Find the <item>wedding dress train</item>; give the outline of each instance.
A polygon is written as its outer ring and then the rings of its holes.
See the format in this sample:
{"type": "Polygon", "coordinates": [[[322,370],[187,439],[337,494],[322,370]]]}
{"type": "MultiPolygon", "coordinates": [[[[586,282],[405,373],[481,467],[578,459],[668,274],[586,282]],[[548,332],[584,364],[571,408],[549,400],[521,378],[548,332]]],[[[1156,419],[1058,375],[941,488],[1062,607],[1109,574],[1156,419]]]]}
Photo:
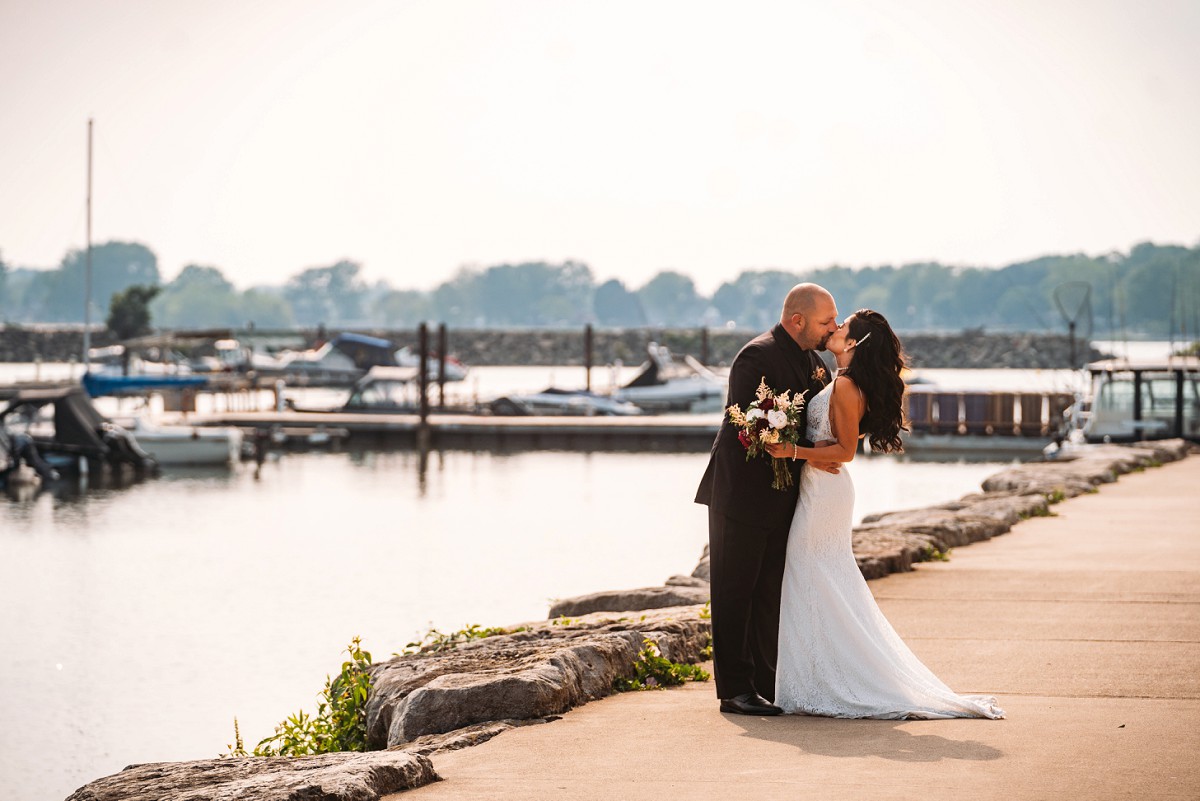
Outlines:
{"type": "MultiPolygon", "coordinates": [[[[810,468],[802,471],[799,503],[790,529],[782,593],[775,703],[786,712],[847,718],[926,719],[966,717],[999,718],[1005,716],[993,697],[956,695],[911,652],[880,611],[856,563],[851,546],[854,488],[846,467],[836,475],[810,468]]],[[[832,382],[809,402],[807,437],[813,442],[831,438],[829,417],[832,382]]]]}

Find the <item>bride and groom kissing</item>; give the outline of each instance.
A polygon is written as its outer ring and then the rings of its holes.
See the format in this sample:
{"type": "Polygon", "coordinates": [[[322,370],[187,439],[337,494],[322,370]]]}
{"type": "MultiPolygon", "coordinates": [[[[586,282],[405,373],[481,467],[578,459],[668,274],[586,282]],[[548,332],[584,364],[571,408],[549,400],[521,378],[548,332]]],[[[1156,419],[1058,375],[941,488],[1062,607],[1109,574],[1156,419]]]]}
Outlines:
{"type": "Polygon", "coordinates": [[[714,671],[721,712],[756,715],[795,713],[849,718],[920,719],[961,717],[1000,718],[1004,715],[993,697],[956,695],[913,654],[883,616],[857,566],[851,546],[854,487],[843,464],[853,459],[861,435],[869,438],[873,451],[901,451],[904,355],[899,340],[882,314],[864,308],[838,323],[835,300],[824,288],[807,283],[795,286],[786,296],[779,324],[745,345],[731,364],[727,404],[748,409],[760,385],[807,398],[800,418],[805,440],[798,444],[780,442],[764,446],[770,458],[748,459],[737,428],[727,418],[718,433],[695,501],[708,506],[714,671]],[[784,459],[793,479],[788,490],[772,489],[773,459],[784,459]],[[834,355],[839,370],[830,377],[817,351],[826,349],[834,355]]]}

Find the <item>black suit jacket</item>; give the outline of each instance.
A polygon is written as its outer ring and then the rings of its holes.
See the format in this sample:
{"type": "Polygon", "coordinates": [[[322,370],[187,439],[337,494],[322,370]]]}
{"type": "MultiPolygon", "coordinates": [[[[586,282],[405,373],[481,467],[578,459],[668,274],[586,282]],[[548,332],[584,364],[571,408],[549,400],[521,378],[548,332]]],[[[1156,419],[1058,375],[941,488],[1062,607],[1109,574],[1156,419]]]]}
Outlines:
{"type": "MultiPolygon", "coordinates": [[[[738,440],[738,429],[725,417],[715,440],[708,465],[694,500],[733,520],[765,527],[788,526],[794,513],[799,491],[799,478],[803,460],[788,463],[794,480],[790,490],[782,491],[771,488],[773,473],[769,458],[765,455],[746,461],[746,452],[738,440]]],[[[730,370],[726,406],[736,404],[744,411],[756,397],[755,393],[762,379],[778,394],[790,389],[794,395],[806,392],[805,398],[810,399],[823,389],[829,378],[824,364],[816,352],[801,349],[781,325],[777,324],[772,330],[757,337],[744,346],[734,360],[730,370]]],[[[807,421],[807,404],[802,412],[802,421],[807,421]]]]}

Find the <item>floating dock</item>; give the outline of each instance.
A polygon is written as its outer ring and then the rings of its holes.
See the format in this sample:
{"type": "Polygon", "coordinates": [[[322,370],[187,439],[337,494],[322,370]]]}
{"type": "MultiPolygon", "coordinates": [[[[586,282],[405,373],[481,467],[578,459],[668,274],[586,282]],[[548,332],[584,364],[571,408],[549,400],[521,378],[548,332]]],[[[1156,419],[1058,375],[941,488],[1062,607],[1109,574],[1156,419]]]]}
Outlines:
{"type": "Polygon", "coordinates": [[[721,420],[721,415],[663,415],[630,417],[502,416],[434,413],[429,416],[423,434],[420,417],[415,414],[361,414],[334,412],[269,411],[265,412],[228,412],[204,415],[187,415],[187,421],[200,425],[228,425],[257,430],[283,429],[320,431],[328,429],[343,429],[355,442],[419,443],[419,437],[428,437],[429,444],[456,447],[492,447],[515,446],[534,449],[571,450],[591,448],[672,451],[706,451],[710,449],[721,420]]]}

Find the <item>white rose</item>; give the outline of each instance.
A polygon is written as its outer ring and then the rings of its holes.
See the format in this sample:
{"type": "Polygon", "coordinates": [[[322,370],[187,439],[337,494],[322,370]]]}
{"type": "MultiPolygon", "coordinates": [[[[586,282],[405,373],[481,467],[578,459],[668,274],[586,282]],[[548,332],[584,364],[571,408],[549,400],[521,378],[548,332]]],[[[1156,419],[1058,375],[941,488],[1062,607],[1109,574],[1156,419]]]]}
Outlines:
{"type": "Polygon", "coordinates": [[[787,423],[787,416],[785,412],[777,409],[773,409],[766,413],[767,420],[770,426],[776,429],[781,429],[785,427],[787,423]]]}
{"type": "Polygon", "coordinates": [[[746,412],[745,418],[749,421],[758,419],[763,417],[764,413],[761,409],[753,408],[746,412]]]}

